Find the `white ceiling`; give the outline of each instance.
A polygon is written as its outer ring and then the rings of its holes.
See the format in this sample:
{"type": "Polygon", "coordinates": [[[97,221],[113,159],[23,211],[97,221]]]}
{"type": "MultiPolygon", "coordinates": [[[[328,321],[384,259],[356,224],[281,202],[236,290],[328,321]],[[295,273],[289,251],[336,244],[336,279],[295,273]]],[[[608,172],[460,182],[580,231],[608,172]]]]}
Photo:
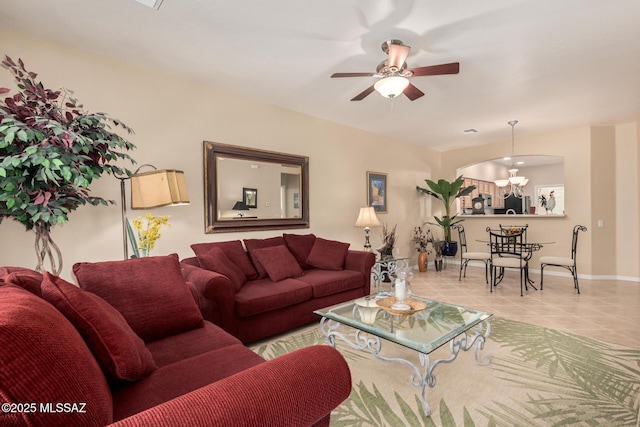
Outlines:
{"type": "Polygon", "coordinates": [[[510,120],[519,120],[515,138],[549,130],[586,125],[616,124],[636,118],[640,110],[640,0],[287,0],[166,0],[158,11],[129,0],[2,0],[0,4],[0,25],[44,37],[138,65],[189,78],[304,113],[440,150],[511,140],[510,120]],[[407,63],[409,68],[458,61],[461,65],[458,75],[414,77],[410,81],[427,94],[412,103],[404,96],[390,101],[374,93],[358,103],[349,100],[376,81],[371,77],[332,79],[328,77],[334,72],[372,72],[385,57],[379,45],[391,37],[412,46],[407,63]],[[475,127],[479,133],[465,135],[462,130],[475,127]]]}

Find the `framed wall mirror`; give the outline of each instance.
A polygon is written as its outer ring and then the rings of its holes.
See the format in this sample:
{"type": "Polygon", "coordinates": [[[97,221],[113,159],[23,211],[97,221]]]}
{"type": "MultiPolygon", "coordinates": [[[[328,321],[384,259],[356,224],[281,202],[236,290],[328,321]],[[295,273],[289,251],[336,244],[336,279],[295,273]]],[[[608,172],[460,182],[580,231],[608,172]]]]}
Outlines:
{"type": "Polygon", "coordinates": [[[204,141],[205,233],[210,233],[281,229],[309,228],[309,161],[308,157],[204,141]]]}

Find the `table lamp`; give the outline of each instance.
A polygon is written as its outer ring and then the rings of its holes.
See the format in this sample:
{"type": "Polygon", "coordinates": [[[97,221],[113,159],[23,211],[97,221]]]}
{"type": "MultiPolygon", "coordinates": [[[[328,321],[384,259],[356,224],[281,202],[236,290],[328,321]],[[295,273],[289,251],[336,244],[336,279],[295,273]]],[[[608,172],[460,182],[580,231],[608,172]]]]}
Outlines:
{"type": "MultiPolygon", "coordinates": [[[[236,201],[234,205],[232,209],[232,210],[237,211],[246,211],[250,210],[248,206],[242,201],[236,201]]],[[[240,218],[244,217],[244,213],[240,212],[238,212],[238,217],[240,217],[240,218]]]]}
{"type": "Polygon", "coordinates": [[[370,227],[375,227],[383,225],[379,221],[376,215],[374,207],[369,206],[360,208],[360,212],[355,225],[357,227],[364,227],[365,235],[365,240],[364,251],[372,252],[370,243],[369,239],[370,227]]]}

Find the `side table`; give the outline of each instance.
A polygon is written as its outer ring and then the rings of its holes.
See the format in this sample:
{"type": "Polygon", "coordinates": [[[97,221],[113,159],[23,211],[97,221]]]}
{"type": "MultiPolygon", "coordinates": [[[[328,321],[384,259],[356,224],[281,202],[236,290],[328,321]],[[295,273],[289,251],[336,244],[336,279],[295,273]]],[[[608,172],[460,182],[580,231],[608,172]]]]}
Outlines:
{"type": "Polygon", "coordinates": [[[381,292],[381,282],[389,282],[397,270],[408,267],[408,262],[409,258],[401,257],[394,257],[390,258],[378,259],[371,270],[373,283],[375,286],[376,293],[381,292]]]}

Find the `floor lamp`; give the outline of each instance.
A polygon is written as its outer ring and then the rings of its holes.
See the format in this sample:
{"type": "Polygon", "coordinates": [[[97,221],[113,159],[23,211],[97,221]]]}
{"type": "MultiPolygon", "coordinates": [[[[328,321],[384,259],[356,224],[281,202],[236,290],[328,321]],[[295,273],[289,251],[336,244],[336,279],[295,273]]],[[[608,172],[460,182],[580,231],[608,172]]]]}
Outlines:
{"type": "Polygon", "coordinates": [[[128,243],[126,221],[126,204],[125,181],[131,179],[131,209],[148,209],[166,206],[176,206],[189,204],[189,201],[185,177],[183,171],[167,169],[158,170],[154,165],[146,164],[141,166],[130,176],[117,176],[120,180],[121,200],[121,213],[123,241],[124,260],[128,259],[128,243]],[[139,172],[144,167],[150,167],[154,170],[147,172],[139,172]]]}
{"type": "Polygon", "coordinates": [[[365,235],[365,240],[364,251],[372,252],[370,243],[369,239],[370,227],[375,227],[383,225],[379,221],[376,215],[374,207],[369,206],[360,208],[360,212],[355,225],[357,227],[364,227],[365,235]]]}

